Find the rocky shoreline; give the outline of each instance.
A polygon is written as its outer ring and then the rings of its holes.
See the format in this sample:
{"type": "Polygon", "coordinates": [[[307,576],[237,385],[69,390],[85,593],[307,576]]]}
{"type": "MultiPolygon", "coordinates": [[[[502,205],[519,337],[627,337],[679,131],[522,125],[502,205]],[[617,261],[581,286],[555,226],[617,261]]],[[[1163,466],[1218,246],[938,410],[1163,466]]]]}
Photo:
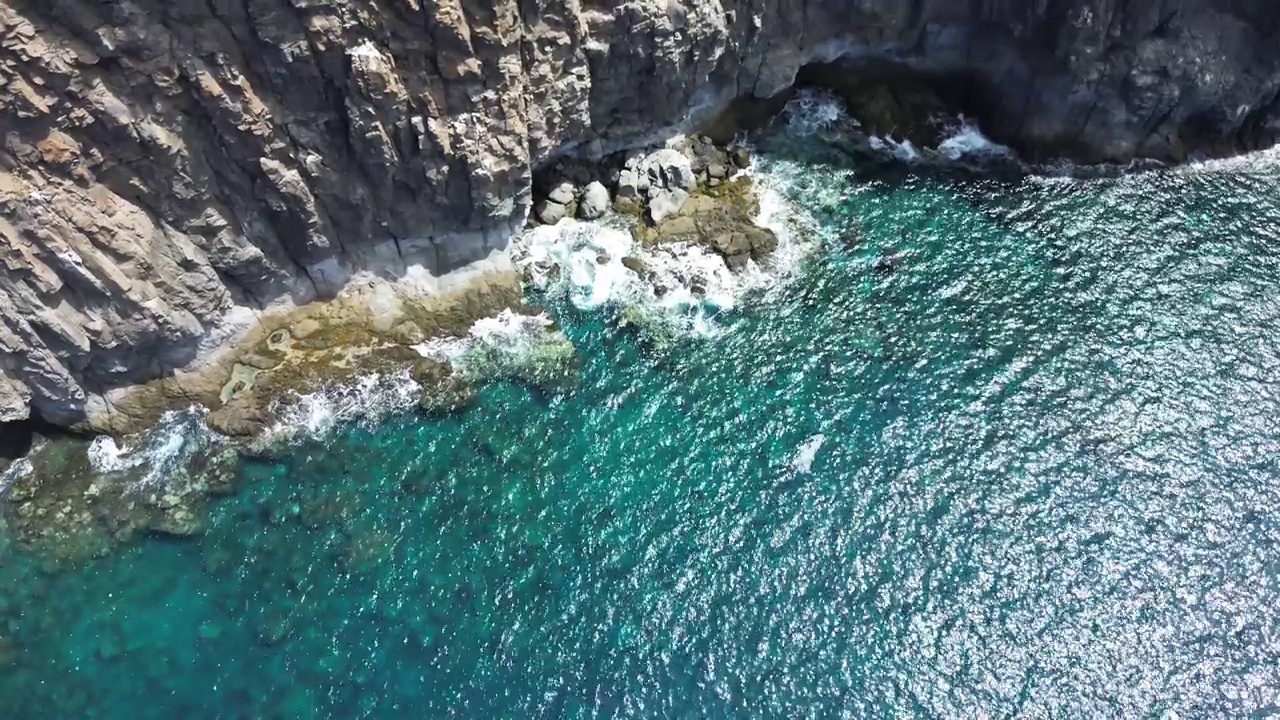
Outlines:
{"type": "MultiPolygon", "coordinates": [[[[291,411],[305,396],[373,377],[395,377],[414,382],[418,411],[442,415],[465,409],[481,383],[507,376],[554,392],[572,387],[574,349],[540,308],[528,305],[520,278],[505,262],[484,263],[445,289],[428,293],[410,284],[372,281],[347,288],[335,298],[257,317],[256,325],[196,369],[114,392],[101,413],[91,414],[85,429],[100,436],[109,455],[120,452],[113,436],[134,444],[133,451],[146,455],[149,444],[181,443],[181,458],[168,465],[92,462],[84,441],[46,437],[5,489],[3,516],[15,540],[58,562],[78,562],[97,557],[143,533],[185,537],[202,532],[205,506],[213,499],[236,491],[239,463],[246,457],[266,457],[292,440],[291,411]],[[484,323],[505,323],[531,343],[518,357],[503,358],[505,338],[476,342],[476,329],[484,323]],[[169,439],[145,433],[164,418],[169,439]]],[[[772,231],[754,224],[759,210],[750,179],[742,173],[751,163],[746,147],[718,145],[701,135],[647,151],[630,152],[598,161],[559,162],[542,176],[530,226],[556,223],[570,216],[595,220],[611,214],[627,223],[640,247],[684,242],[715,252],[730,271],[741,271],[748,260],[765,261],[778,243],[772,231]]],[[[649,273],[639,257],[626,257],[621,263],[643,280],[649,273]]]]}
{"type": "MultiPolygon", "coordinates": [[[[1042,7],[960,8],[941,2],[862,4],[822,0],[797,5],[760,0],[730,7],[716,0],[598,4],[435,3],[408,11],[379,2],[257,2],[240,9],[200,3],[19,2],[0,6],[0,379],[0,429],[19,456],[36,428],[126,436],[193,405],[209,409],[201,422],[251,452],[293,399],[354,377],[402,374],[414,382],[423,411],[443,414],[464,406],[478,381],[503,375],[556,385],[572,366],[572,346],[524,300],[510,242],[523,228],[573,219],[625,218],[637,248],[693,247],[720,259],[732,274],[769,261],[779,238],[755,222],[759,209],[737,134],[767,124],[804,86],[828,87],[842,98],[861,135],[840,149],[859,157],[940,147],[944,119],[964,113],[1024,159],[1124,163],[1140,157],[1170,163],[1269,146],[1280,137],[1280,54],[1269,40],[1280,27],[1280,13],[1260,2],[1181,0],[1156,6],[1077,0],[1042,7]],[[469,371],[439,351],[497,315],[538,326],[547,368],[514,367],[492,347],[481,347],[469,371]]],[[[105,521],[72,499],[95,491],[88,474],[66,464],[46,471],[81,478],[40,491],[12,488],[27,518],[92,518],[111,538],[141,531],[186,532],[203,497],[227,485],[215,477],[193,482],[189,500],[147,495],[135,520],[105,521]]],[[[656,294],[669,292],[638,253],[612,258],[656,294]]]]}
{"type": "MultiPolygon", "coordinates": [[[[1280,16],[1269,3],[1234,0],[1174,0],[1160,5],[1076,0],[1037,5],[961,6],[948,2],[879,3],[689,0],[616,3],[411,3],[262,0],[245,6],[153,0],[53,3],[19,0],[0,5],[0,234],[7,254],[0,268],[0,423],[34,419],[64,427],[83,426],[123,389],[187,372],[261,316],[330,299],[371,276],[395,282],[420,272],[438,279],[505,249],[538,200],[592,215],[605,204],[599,187],[580,183],[572,196],[534,185],[545,170],[568,158],[599,159],[701,128],[717,139],[777,110],[778,97],[798,85],[817,83],[843,89],[860,105],[918,106],[912,87],[929,87],[953,112],[963,112],[1026,158],[1122,163],[1141,156],[1173,162],[1267,146],[1280,137],[1280,55],[1273,40],[1280,16]]],[[[659,217],[679,204],[682,180],[656,199],[659,217]]]]}

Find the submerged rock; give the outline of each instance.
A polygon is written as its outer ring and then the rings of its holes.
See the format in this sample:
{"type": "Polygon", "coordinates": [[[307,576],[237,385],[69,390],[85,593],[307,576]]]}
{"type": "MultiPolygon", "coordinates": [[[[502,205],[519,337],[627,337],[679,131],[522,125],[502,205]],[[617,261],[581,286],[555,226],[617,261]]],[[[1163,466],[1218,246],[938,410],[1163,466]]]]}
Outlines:
{"type": "Polygon", "coordinates": [[[208,497],[228,493],[235,487],[240,454],[206,431],[197,412],[169,416],[154,434],[129,438],[124,446],[109,438],[87,439],[68,438],[46,441],[30,457],[31,471],[15,481],[7,501],[0,508],[9,531],[16,541],[59,563],[79,563],[102,555],[146,532],[185,538],[203,531],[208,497]]]}
{"type": "Polygon", "coordinates": [[[648,277],[651,271],[641,258],[630,256],[624,256],[621,261],[622,265],[643,278],[648,277]]]}
{"type": "Polygon", "coordinates": [[[0,669],[8,669],[18,664],[20,652],[16,641],[6,634],[0,631],[0,669]]]}
{"type": "Polygon", "coordinates": [[[477,390],[474,384],[456,372],[447,362],[423,357],[415,366],[412,376],[423,389],[418,405],[421,410],[430,415],[447,415],[462,411],[468,407],[475,401],[477,390]]]}

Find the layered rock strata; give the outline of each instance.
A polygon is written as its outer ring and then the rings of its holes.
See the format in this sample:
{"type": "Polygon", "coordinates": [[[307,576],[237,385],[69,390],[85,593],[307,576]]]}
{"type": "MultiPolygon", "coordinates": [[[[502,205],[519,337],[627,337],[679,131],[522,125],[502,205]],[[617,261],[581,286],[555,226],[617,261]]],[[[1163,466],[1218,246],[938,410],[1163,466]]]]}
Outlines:
{"type": "MultiPolygon", "coordinates": [[[[432,293],[432,278],[500,254],[529,211],[534,170],[570,153],[593,157],[644,145],[718,117],[732,129],[740,98],[771,98],[792,85],[806,66],[814,81],[890,70],[941,79],[956,92],[948,101],[978,117],[996,138],[1029,153],[1103,160],[1231,152],[1272,143],[1280,129],[1280,8],[1265,0],[1167,0],[1157,3],[1081,0],[950,2],[939,0],[485,0],[5,0],[0,15],[0,422],[36,415],[55,424],[112,427],[101,419],[131,385],[197,371],[270,312],[333,297],[356,282],[395,282],[432,293]]],[[[599,191],[579,199],[574,213],[596,213],[599,191]]]]}

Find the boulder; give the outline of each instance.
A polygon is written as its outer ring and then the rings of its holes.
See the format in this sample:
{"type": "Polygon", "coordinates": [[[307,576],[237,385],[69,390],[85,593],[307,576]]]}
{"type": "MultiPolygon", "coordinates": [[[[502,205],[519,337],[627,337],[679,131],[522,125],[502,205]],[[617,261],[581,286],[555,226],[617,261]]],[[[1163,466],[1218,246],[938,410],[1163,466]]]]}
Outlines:
{"type": "Polygon", "coordinates": [[[578,207],[578,216],[585,220],[595,220],[602,216],[610,208],[611,201],[609,193],[605,186],[596,180],[587,186],[578,207]]]}
{"type": "Polygon", "coordinates": [[[619,199],[638,199],[646,194],[650,186],[649,176],[636,168],[626,168],[620,172],[617,188],[617,195],[619,199]]]}
{"type": "Polygon", "coordinates": [[[649,209],[654,222],[653,226],[640,226],[633,230],[638,242],[645,245],[659,243],[684,242],[700,245],[719,254],[731,270],[742,270],[749,260],[762,260],[775,251],[779,240],[773,231],[755,224],[754,219],[759,209],[750,189],[750,181],[747,177],[734,180],[725,180],[719,189],[703,191],[688,197],[677,212],[670,211],[682,191],[666,190],[662,196],[651,201],[649,209]]]}
{"type": "Polygon", "coordinates": [[[643,278],[648,277],[650,273],[648,266],[640,258],[632,256],[624,256],[621,261],[622,265],[637,275],[643,278]]]}
{"type": "Polygon", "coordinates": [[[575,186],[571,183],[566,181],[558,184],[547,194],[547,199],[552,202],[567,206],[573,202],[577,194],[575,186]]]}
{"type": "Polygon", "coordinates": [[[689,198],[689,194],[685,189],[676,188],[661,191],[649,201],[649,215],[651,220],[655,225],[660,224],[669,218],[678,214],[689,198]]]}
{"type": "Polygon", "coordinates": [[[209,413],[206,417],[206,424],[214,431],[232,437],[249,437],[260,433],[270,419],[268,411],[263,407],[267,404],[260,399],[252,391],[237,396],[220,408],[209,413]]]}
{"type": "Polygon", "coordinates": [[[681,152],[670,148],[663,148],[653,153],[646,158],[642,166],[648,173],[651,179],[669,189],[691,190],[696,182],[691,160],[681,152]]]}
{"type": "Polygon", "coordinates": [[[548,225],[555,225],[561,220],[568,216],[568,206],[548,199],[545,199],[538,202],[535,206],[535,212],[537,219],[548,225]]]}

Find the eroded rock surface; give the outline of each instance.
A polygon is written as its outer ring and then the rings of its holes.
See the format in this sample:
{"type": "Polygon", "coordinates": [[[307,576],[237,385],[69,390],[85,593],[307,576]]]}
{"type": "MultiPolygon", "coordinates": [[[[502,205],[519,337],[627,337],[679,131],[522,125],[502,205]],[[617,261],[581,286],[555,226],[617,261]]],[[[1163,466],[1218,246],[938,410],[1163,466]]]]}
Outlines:
{"type": "MultiPolygon", "coordinates": [[[[333,296],[362,274],[400,280],[416,273],[439,275],[502,250],[530,210],[532,170],[568,153],[600,157],[724,115],[737,98],[770,98],[792,85],[802,67],[845,57],[873,58],[954,81],[964,104],[997,139],[1025,150],[1100,160],[1231,152],[1273,142],[1280,127],[1280,8],[1268,0],[1169,0],[1159,3],[1084,0],[960,3],[941,0],[623,0],[589,2],[490,0],[6,0],[0,14],[0,422],[33,414],[66,426],[100,415],[118,389],[189,370],[253,328],[263,310],[333,296]]],[[[731,168],[707,168],[707,184],[723,182],[731,168]]]]}

